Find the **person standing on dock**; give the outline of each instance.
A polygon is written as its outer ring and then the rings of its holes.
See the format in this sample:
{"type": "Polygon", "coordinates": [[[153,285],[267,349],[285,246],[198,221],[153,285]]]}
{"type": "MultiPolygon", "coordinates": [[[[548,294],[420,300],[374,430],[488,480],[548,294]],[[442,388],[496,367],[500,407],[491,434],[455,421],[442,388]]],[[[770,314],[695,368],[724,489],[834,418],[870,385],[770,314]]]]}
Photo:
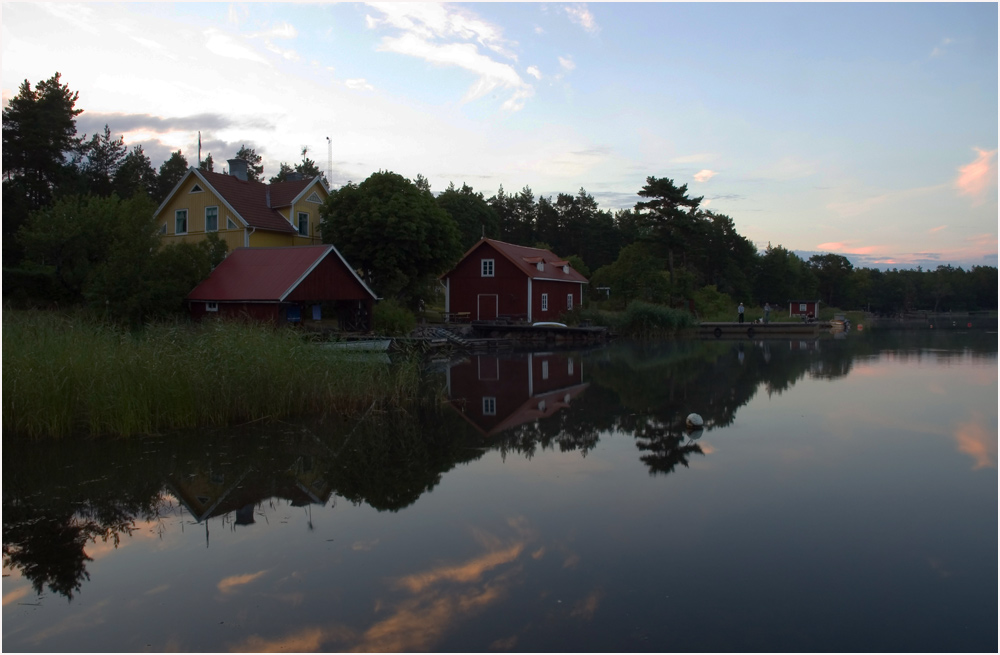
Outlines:
{"type": "Polygon", "coordinates": [[[769,323],[769,318],[771,310],[769,303],[765,303],[764,310],[763,321],[764,325],[769,323]]]}
{"type": "Polygon", "coordinates": [[[744,313],[745,309],[743,303],[741,302],[738,307],[738,321],[741,325],[744,321],[744,313]]]}

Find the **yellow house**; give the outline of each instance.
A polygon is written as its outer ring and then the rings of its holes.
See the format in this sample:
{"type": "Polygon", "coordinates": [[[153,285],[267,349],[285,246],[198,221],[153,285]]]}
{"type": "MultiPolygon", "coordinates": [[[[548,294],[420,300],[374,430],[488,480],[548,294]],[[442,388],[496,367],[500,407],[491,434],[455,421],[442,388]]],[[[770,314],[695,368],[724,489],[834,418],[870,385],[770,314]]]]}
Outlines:
{"type": "Polygon", "coordinates": [[[320,177],[267,184],[247,179],[245,160],[229,160],[230,174],[212,173],[191,167],[158,208],[155,215],[163,244],[199,241],[214,232],[226,243],[230,252],[239,247],[264,247],[314,245],[321,244],[319,207],[328,196],[328,190],[320,177]]]}

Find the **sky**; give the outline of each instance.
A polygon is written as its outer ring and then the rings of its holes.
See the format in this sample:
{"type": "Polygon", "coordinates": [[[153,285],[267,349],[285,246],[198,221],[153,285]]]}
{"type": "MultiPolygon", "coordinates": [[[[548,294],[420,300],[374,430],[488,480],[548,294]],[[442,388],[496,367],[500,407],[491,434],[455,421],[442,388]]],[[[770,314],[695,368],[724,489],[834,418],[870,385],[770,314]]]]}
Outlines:
{"type": "Polygon", "coordinates": [[[847,256],[855,265],[888,268],[997,265],[998,4],[994,3],[387,3],[146,3],[2,3],[2,90],[5,104],[25,79],[33,85],[57,72],[79,98],[78,133],[92,135],[107,125],[129,145],[141,144],[156,168],[177,148],[196,166],[200,131],[203,157],[211,153],[218,171],[245,143],[263,157],[265,178],[276,174],[281,162],[298,163],[304,146],[333,184],[359,183],[378,170],[428,178],[434,193],[465,183],[488,197],[529,187],[536,197],[586,191],[606,210],[632,208],[648,176],[671,178],[706,208],[732,217],[738,231],[762,249],[770,244],[808,255],[831,252],[847,256]]]}

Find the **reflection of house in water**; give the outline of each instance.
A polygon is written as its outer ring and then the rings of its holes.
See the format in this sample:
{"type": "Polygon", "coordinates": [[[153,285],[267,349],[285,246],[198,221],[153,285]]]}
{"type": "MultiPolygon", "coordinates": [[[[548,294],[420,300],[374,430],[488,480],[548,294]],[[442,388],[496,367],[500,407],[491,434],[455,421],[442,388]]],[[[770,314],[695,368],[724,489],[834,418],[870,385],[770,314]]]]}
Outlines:
{"type": "Polygon", "coordinates": [[[214,517],[235,513],[235,522],[239,525],[253,524],[254,508],[260,503],[271,498],[281,498],[298,507],[312,504],[325,505],[331,496],[334,488],[325,480],[325,470],[313,456],[303,455],[297,457],[291,466],[284,470],[260,471],[252,467],[195,468],[190,471],[170,476],[166,483],[168,489],[198,522],[214,517]]]}
{"type": "Polygon", "coordinates": [[[510,428],[551,416],[569,406],[570,402],[589,386],[583,382],[582,360],[576,356],[547,352],[501,357],[481,355],[471,357],[451,366],[447,375],[447,391],[450,404],[483,435],[492,436],[510,428]]]}

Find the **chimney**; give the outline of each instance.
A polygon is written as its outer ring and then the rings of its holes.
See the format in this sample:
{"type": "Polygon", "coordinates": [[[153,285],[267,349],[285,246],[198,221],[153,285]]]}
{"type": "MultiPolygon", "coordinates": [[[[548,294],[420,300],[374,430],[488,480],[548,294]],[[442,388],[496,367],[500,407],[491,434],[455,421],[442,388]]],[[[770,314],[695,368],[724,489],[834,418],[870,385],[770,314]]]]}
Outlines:
{"type": "Polygon", "coordinates": [[[228,161],[230,174],[246,182],[248,178],[247,169],[247,162],[242,159],[236,158],[227,160],[228,161]]]}
{"type": "Polygon", "coordinates": [[[296,171],[297,172],[291,172],[286,175],[286,181],[301,181],[303,178],[302,174],[296,171]]]}

